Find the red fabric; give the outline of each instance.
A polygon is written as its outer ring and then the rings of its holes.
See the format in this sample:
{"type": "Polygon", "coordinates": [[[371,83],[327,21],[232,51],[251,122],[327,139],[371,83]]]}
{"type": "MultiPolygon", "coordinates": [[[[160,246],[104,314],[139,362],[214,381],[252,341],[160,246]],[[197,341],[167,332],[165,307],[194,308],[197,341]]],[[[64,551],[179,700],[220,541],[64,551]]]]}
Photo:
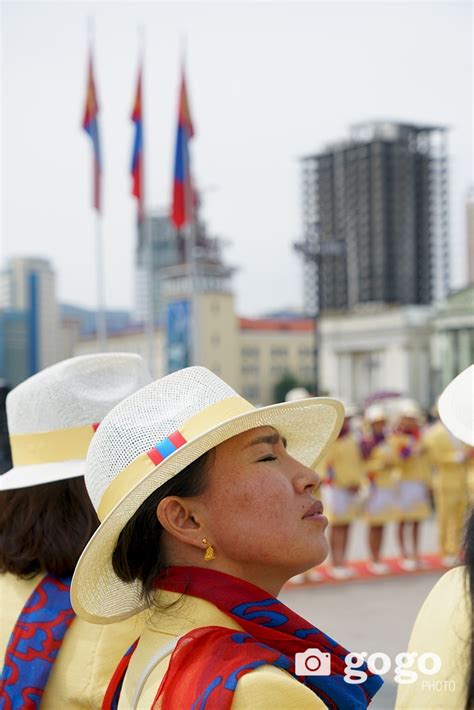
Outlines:
{"type": "Polygon", "coordinates": [[[341,708],[365,708],[382,683],[381,679],[365,668],[369,679],[359,686],[347,684],[344,679],[345,658],[349,651],[263,590],[247,582],[217,571],[194,567],[173,567],[168,569],[165,577],[157,583],[157,588],[182,593],[209,601],[239,624],[245,633],[215,626],[195,629],[180,639],[172,655],[168,668],[152,705],[153,710],[195,709],[224,710],[231,707],[233,694],[239,677],[263,665],[274,665],[287,671],[295,676],[295,653],[305,653],[311,647],[331,656],[331,672],[329,676],[316,675],[297,678],[334,710],[341,708]]]}
{"type": "Polygon", "coordinates": [[[184,226],[187,222],[187,217],[185,205],[186,201],[185,197],[186,185],[181,182],[174,181],[173,186],[172,215],[172,222],[178,229],[184,226]]]}

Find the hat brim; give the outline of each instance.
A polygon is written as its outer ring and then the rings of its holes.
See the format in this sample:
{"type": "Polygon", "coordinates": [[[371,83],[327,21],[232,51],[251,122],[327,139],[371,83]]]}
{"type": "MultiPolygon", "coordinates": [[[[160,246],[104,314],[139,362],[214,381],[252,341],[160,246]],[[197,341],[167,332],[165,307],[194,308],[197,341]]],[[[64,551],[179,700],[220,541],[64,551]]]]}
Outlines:
{"type": "Polygon", "coordinates": [[[76,477],[84,476],[86,465],[85,459],[68,461],[47,463],[14,467],[0,476],[0,491],[19,489],[68,479],[76,477]]]}
{"type": "Polygon", "coordinates": [[[456,438],[470,446],[474,446],[474,404],[473,400],[474,390],[474,365],[471,366],[459,374],[445,389],[440,396],[438,402],[438,410],[440,418],[443,423],[456,438]]]}
{"type": "Polygon", "coordinates": [[[76,566],[71,589],[72,606],[78,615],[91,623],[108,624],[125,619],[141,611],[144,607],[140,583],[125,583],[117,577],[112,566],[112,556],[120,532],[149,495],[199,457],[216,446],[241,433],[262,426],[273,426],[287,441],[287,449],[289,454],[307,466],[314,467],[337,436],[344,420],[344,406],[337,400],[326,398],[312,398],[260,408],[227,420],[184,445],[149,472],[123,497],[106,517],[87,545],[76,566]]]}

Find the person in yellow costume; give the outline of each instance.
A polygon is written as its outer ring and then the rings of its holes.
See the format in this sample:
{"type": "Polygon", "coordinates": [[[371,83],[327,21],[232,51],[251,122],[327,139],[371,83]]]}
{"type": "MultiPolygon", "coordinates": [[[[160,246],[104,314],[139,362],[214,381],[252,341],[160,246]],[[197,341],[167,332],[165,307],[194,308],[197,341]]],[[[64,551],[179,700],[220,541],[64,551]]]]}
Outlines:
{"type": "Polygon", "coordinates": [[[313,467],[337,435],[343,420],[343,404],[331,398],[311,398],[256,408],[213,373],[202,367],[190,367],[159,379],[118,405],[103,421],[91,445],[87,460],[86,483],[101,523],[77,564],[71,590],[72,606],[81,617],[97,625],[131,617],[144,608],[150,608],[150,617],[139,639],[122,659],[104,697],[103,710],[218,708],[222,710],[322,709],[326,706],[365,709],[381,683],[379,677],[371,673],[364,686],[357,689],[344,681],[347,651],[276,598],[283,584],[293,575],[322,562],[328,550],[324,533],[328,522],[312,492],[321,482],[313,467]],[[320,667],[329,674],[307,673],[320,667]]]}
{"type": "Polygon", "coordinates": [[[387,416],[384,409],[380,405],[374,404],[365,411],[365,421],[370,430],[361,440],[361,449],[365,464],[366,483],[368,487],[368,496],[365,502],[364,511],[364,517],[368,524],[369,534],[369,545],[371,560],[368,565],[369,571],[374,574],[385,574],[389,567],[380,560],[385,525],[394,519],[394,467],[395,459],[392,448],[387,442],[387,416]]]}
{"type": "Polygon", "coordinates": [[[74,616],[69,597],[70,582],[75,565],[85,545],[98,525],[97,515],[87,494],[84,482],[85,459],[88,446],[99,424],[112,407],[151,380],[142,359],[136,354],[108,353],[77,357],[56,364],[31,377],[13,389],[7,397],[6,408],[12,454],[13,468],[0,476],[0,655],[3,667],[0,684],[0,706],[7,708],[32,708],[41,706],[41,710],[88,710],[100,708],[103,694],[118,661],[140,632],[143,624],[141,617],[106,627],[94,626],[74,616]]]}
{"type": "Polygon", "coordinates": [[[467,480],[467,464],[469,457],[468,447],[452,435],[439,419],[427,431],[423,437],[423,444],[427,453],[429,461],[433,468],[433,485],[437,523],[438,527],[439,551],[445,565],[450,566],[455,564],[460,552],[467,510],[468,497],[467,480]]]}
{"type": "Polygon", "coordinates": [[[468,457],[466,464],[467,468],[467,478],[468,498],[468,502],[470,510],[474,510],[474,447],[470,447],[468,457]]]}
{"type": "MultiPolygon", "coordinates": [[[[415,682],[398,686],[395,710],[471,710],[474,706],[473,610],[474,590],[474,515],[472,512],[466,530],[464,564],[455,568],[444,574],[431,591],[421,607],[413,628],[407,650],[414,661],[425,653],[436,654],[439,658],[434,675],[417,675],[415,682]]],[[[470,447],[474,447],[474,414],[473,410],[474,366],[470,366],[452,381],[441,395],[438,403],[440,419],[454,437],[470,447]]]]}
{"type": "Polygon", "coordinates": [[[344,423],[337,439],[328,450],[319,467],[325,486],[326,511],[330,522],[329,536],[332,567],[330,573],[335,579],[344,579],[353,575],[353,571],[346,564],[350,527],[352,522],[357,518],[359,511],[359,490],[363,481],[364,469],[364,463],[356,436],[351,430],[351,419],[356,413],[355,407],[346,405],[344,423]]]}
{"type": "Polygon", "coordinates": [[[419,554],[420,523],[430,515],[429,493],[431,482],[430,470],[422,439],[421,419],[422,413],[417,404],[409,400],[400,404],[397,415],[398,425],[388,438],[388,442],[392,448],[395,458],[396,473],[398,477],[396,493],[396,516],[398,520],[398,538],[401,557],[400,566],[404,569],[409,571],[415,569],[421,565],[419,554]],[[411,543],[411,551],[407,542],[407,533],[411,543]]]}

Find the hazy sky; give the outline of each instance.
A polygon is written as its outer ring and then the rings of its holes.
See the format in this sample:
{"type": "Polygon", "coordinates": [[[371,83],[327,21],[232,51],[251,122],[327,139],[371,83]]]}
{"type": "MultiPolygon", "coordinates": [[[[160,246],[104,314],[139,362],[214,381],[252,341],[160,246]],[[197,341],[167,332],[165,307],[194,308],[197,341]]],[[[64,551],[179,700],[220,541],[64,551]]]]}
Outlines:
{"type": "Polygon", "coordinates": [[[450,126],[452,285],[462,284],[465,274],[465,233],[464,200],[472,175],[472,8],[469,2],[286,2],[143,3],[2,2],[1,255],[42,255],[51,259],[56,270],[59,300],[95,306],[95,219],[91,204],[91,145],[81,128],[86,82],[88,16],[94,19],[96,80],[98,89],[104,166],[104,234],[106,257],[106,295],[108,307],[132,307],[134,294],[135,203],[130,194],[129,168],[133,130],[129,117],[135,88],[138,59],[138,27],[145,27],[146,49],[144,88],[148,203],[151,207],[168,205],[171,192],[181,37],[186,37],[188,87],[196,134],[192,149],[195,180],[204,192],[204,214],[211,232],[232,242],[225,252],[228,261],[239,268],[235,281],[238,309],[244,316],[275,308],[302,304],[302,268],[292,246],[302,232],[299,156],[321,149],[328,141],[345,137],[350,123],[383,118],[450,126]]]}

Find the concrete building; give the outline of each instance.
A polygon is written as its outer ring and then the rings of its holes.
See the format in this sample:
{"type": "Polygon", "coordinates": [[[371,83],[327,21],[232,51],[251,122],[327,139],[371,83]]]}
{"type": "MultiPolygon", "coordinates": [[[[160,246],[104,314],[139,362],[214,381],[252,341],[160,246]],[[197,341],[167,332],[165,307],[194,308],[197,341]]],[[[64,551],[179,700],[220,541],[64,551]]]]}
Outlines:
{"type": "MultiPolygon", "coordinates": [[[[170,221],[168,209],[150,212],[137,227],[137,238],[135,252],[135,305],[133,314],[135,322],[145,322],[149,317],[149,309],[151,304],[153,309],[153,321],[162,326],[166,320],[167,301],[163,288],[170,268],[181,267],[191,261],[190,232],[176,230],[170,221]],[[152,305],[148,296],[150,281],[152,291],[152,305]]],[[[222,264],[220,239],[208,236],[206,224],[199,217],[199,203],[196,208],[197,220],[193,226],[195,243],[193,248],[195,261],[222,264]]]]}
{"type": "Polygon", "coordinates": [[[414,398],[424,407],[428,407],[433,401],[430,360],[430,340],[432,308],[424,306],[374,306],[359,307],[350,314],[326,315],[320,322],[322,344],[320,365],[323,391],[361,406],[367,397],[378,391],[390,390],[414,398]]]}
{"type": "MultiPolygon", "coordinates": [[[[108,334],[106,345],[106,351],[111,352],[127,352],[139,354],[147,363],[149,352],[147,338],[143,325],[140,324],[120,330],[108,334]]],[[[157,327],[154,329],[153,350],[154,355],[153,370],[155,378],[162,377],[166,372],[165,361],[166,353],[165,334],[163,330],[157,327]]],[[[97,352],[97,342],[94,336],[81,337],[75,344],[74,351],[70,356],[75,356],[88,354],[97,352]]]]}
{"type": "Polygon", "coordinates": [[[240,390],[243,396],[254,403],[265,405],[275,402],[275,387],[285,374],[291,374],[301,385],[313,382],[314,323],[313,319],[283,319],[269,318],[261,319],[239,318],[239,342],[240,390]]]}
{"type": "Polygon", "coordinates": [[[474,187],[472,187],[466,200],[466,229],[467,251],[467,284],[474,284],[474,187]]]}
{"type": "MultiPolygon", "coordinates": [[[[233,294],[211,291],[199,294],[199,363],[216,373],[246,398],[254,403],[264,405],[273,403],[275,387],[285,374],[289,373],[302,384],[311,382],[313,362],[314,321],[306,319],[260,319],[238,318],[235,313],[233,294]]],[[[109,334],[107,342],[107,350],[135,352],[148,359],[147,337],[142,325],[109,334]]],[[[168,370],[169,347],[164,330],[157,328],[155,332],[154,350],[156,358],[154,365],[155,378],[164,376],[168,370]]],[[[96,351],[96,342],[92,337],[83,338],[76,344],[74,355],[81,355],[96,351]]]]}
{"type": "Polygon", "coordinates": [[[198,364],[208,367],[234,387],[239,385],[238,359],[235,355],[238,351],[238,326],[231,283],[232,269],[221,262],[212,263],[203,258],[191,266],[185,264],[167,269],[164,275],[162,289],[167,309],[167,371],[173,371],[192,364],[198,364]]]}
{"type": "Polygon", "coordinates": [[[0,378],[10,388],[14,387],[32,374],[30,370],[31,358],[31,344],[29,336],[29,317],[28,312],[11,309],[0,309],[0,378]]]}
{"type": "Polygon", "coordinates": [[[431,352],[432,381],[434,400],[454,377],[474,362],[474,282],[468,286],[453,293],[437,308],[432,321],[431,352]]]}
{"type": "Polygon", "coordinates": [[[300,246],[304,255],[305,310],[310,313],[338,310],[350,311],[361,304],[371,303],[408,305],[413,304],[426,305],[440,301],[447,295],[449,284],[448,231],[448,164],[445,127],[404,124],[391,122],[375,122],[352,126],[348,140],[327,147],[319,154],[306,156],[302,161],[303,226],[305,236],[300,246]]]}
{"type": "Polygon", "coordinates": [[[58,317],[55,286],[55,274],[49,261],[41,258],[11,258],[0,274],[0,306],[3,310],[21,312],[27,314],[28,332],[28,375],[57,362],[58,317]]]}
{"type": "Polygon", "coordinates": [[[164,211],[157,211],[146,216],[137,227],[137,239],[135,251],[135,304],[133,313],[135,321],[142,322],[147,321],[150,304],[149,293],[149,280],[151,275],[151,286],[153,294],[153,315],[156,322],[162,322],[165,316],[164,305],[161,291],[162,281],[159,275],[161,269],[176,265],[184,260],[183,246],[175,229],[171,224],[168,213],[164,211]],[[151,238],[151,249],[149,244],[151,238]]]}

